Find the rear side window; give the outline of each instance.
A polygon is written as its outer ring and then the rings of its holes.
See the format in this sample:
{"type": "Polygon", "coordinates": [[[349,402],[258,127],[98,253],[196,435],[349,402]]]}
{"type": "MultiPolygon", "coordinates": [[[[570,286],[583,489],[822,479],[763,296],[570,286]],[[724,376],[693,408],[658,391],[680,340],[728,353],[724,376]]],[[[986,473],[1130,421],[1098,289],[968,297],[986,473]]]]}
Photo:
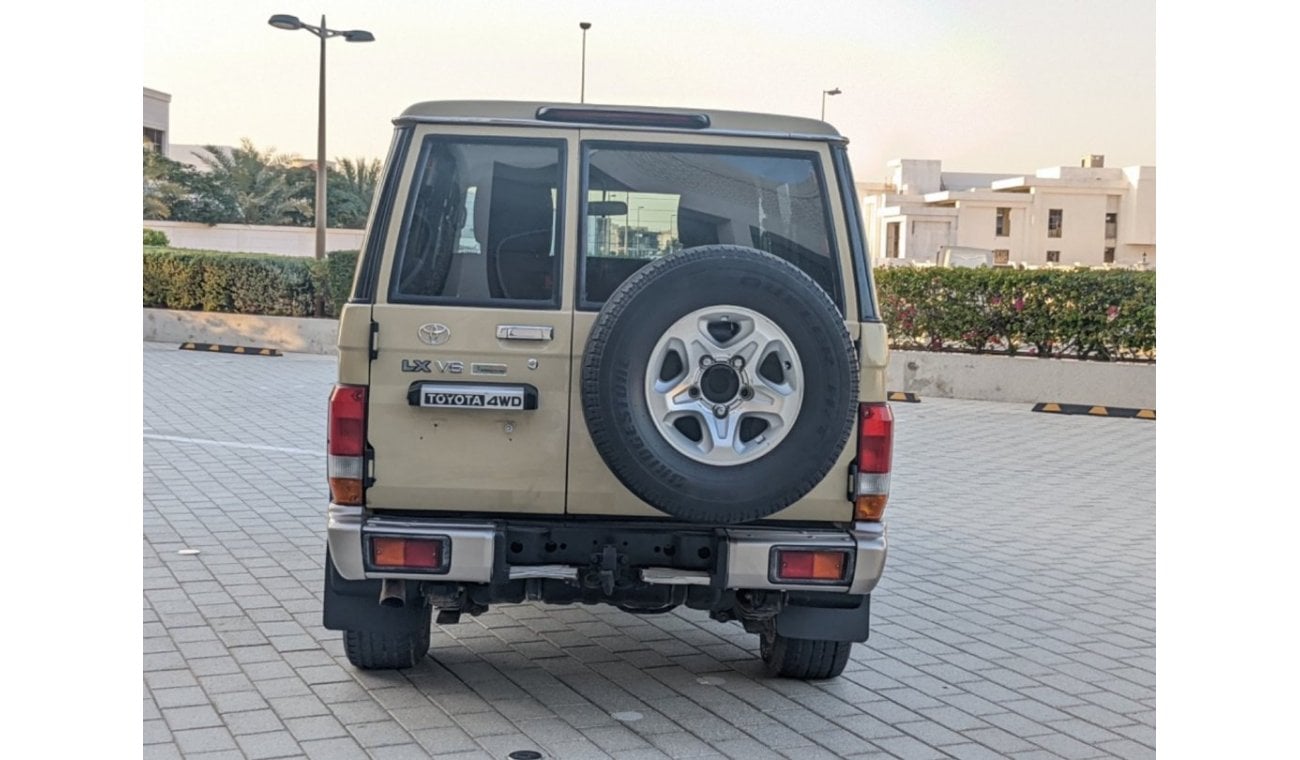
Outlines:
{"type": "Polygon", "coordinates": [[[818,155],[809,153],[751,152],[673,146],[615,145],[589,143],[584,161],[586,198],[582,271],[582,308],[597,309],[628,276],[655,259],[684,248],[713,244],[742,245],[769,252],[796,265],[820,285],[843,312],[830,217],[818,155]]]}
{"type": "Polygon", "coordinates": [[[434,136],[424,139],[405,213],[388,299],[398,303],[440,303],[558,308],[561,240],[563,143],[554,141],[494,140],[434,136]]]}

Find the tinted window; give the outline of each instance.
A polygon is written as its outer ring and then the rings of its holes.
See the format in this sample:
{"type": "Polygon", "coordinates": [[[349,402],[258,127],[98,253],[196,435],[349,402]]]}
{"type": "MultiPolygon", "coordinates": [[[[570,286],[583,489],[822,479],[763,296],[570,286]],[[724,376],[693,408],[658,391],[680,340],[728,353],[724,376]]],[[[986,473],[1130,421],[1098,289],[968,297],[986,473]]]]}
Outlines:
{"type": "Polygon", "coordinates": [[[390,290],[390,300],[478,303],[516,302],[533,306],[554,305],[559,270],[559,230],[562,165],[561,147],[553,143],[514,141],[480,141],[432,137],[425,140],[414,179],[390,290]]]}
{"type": "Polygon", "coordinates": [[[583,274],[583,301],[588,307],[600,304],[633,272],[656,258],[680,249],[712,244],[737,244],[769,252],[799,267],[821,285],[842,310],[830,232],[830,220],[817,157],[804,154],[750,153],[619,146],[590,148],[587,155],[585,236],[583,274]]]}

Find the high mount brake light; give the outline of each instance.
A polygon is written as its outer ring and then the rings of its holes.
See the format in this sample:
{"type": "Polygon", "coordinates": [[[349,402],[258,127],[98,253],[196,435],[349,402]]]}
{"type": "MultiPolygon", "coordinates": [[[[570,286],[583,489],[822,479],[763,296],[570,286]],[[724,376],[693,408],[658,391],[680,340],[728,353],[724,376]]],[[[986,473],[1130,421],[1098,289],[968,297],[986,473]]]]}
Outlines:
{"type": "Polygon", "coordinates": [[[710,118],[705,114],[624,110],[600,108],[543,107],[538,109],[535,118],[541,121],[651,127],[695,129],[704,129],[710,126],[710,118]]]}

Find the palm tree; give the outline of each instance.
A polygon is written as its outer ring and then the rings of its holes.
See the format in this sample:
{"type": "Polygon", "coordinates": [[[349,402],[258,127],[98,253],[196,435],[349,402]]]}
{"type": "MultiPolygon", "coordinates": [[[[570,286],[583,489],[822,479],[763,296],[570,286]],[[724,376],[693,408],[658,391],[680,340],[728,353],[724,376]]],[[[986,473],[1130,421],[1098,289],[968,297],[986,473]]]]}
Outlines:
{"type": "Polygon", "coordinates": [[[143,146],[143,218],[151,220],[163,220],[171,217],[175,201],[184,194],[185,189],[173,179],[174,172],[167,159],[158,153],[151,143],[146,142],[143,146]]]}
{"type": "Polygon", "coordinates": [[[215,145],[203,146],[207,154],[197,156],[209,168],[208,177],[221,205],[229,209],[233,217],[230,221],[246,224],[281,224],[287,221],[294,212],[303,213],[302,200],[293,198],[293,190],[287,178],[288,158],[274,153],[274,149],[259,152],[248,138],[243,138],[240,147],[226,151],[215,145]]]}
{"type": "Polygon", "coordinates": [[[338,170],[332,171],[328,188],[330,192],[329,210],[331,221],[340,226],[356,228],[364,227],[381,171],[381,165],[378,159],[359,158],[355,159],[342,158],[337,160],[338,170]]]}

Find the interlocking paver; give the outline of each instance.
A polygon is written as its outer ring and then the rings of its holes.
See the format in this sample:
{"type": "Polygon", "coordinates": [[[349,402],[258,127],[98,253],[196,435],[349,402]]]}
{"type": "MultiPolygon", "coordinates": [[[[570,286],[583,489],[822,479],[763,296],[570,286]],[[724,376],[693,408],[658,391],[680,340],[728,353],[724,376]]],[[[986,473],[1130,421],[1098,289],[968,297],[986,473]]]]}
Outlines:
{"type": "Polygon", "coordinates": [[[275,731],[271,732],[239,736],[237,741],[245,756],[250,760],[262,760],[268,758],[275,758],[292,756],[301,754],[301,749],[291,734],[286,731],[275,731]]]}
{"type": "Polygon", "coordinates": [[[184,353],[172,346],[145,344],[143,628],[146,757],[500,757],[514,749],[537,748],[552,758],[788,757],[1142,757],[1154,755],[1155,643],[1154,592],[1154,423],[1034,414],[1022,406],[925,398],[921,405],[897,405],[889,563],[873,599],[872,641],[856,648],[843,678],[816,684],[767,680],[754,662],[754,637],[686,609],[645,619],[607,608],[506,605],[435,631],[429,661],[406,673],[363,673],[347,664],[337,634],[323,630],[319,616],[324,501],[323,404],[334,376],[334,359],[290,354],[277,359],[184,353]],[[640,713],[640,720],[615,720],[614,714],[640,713]]]}

